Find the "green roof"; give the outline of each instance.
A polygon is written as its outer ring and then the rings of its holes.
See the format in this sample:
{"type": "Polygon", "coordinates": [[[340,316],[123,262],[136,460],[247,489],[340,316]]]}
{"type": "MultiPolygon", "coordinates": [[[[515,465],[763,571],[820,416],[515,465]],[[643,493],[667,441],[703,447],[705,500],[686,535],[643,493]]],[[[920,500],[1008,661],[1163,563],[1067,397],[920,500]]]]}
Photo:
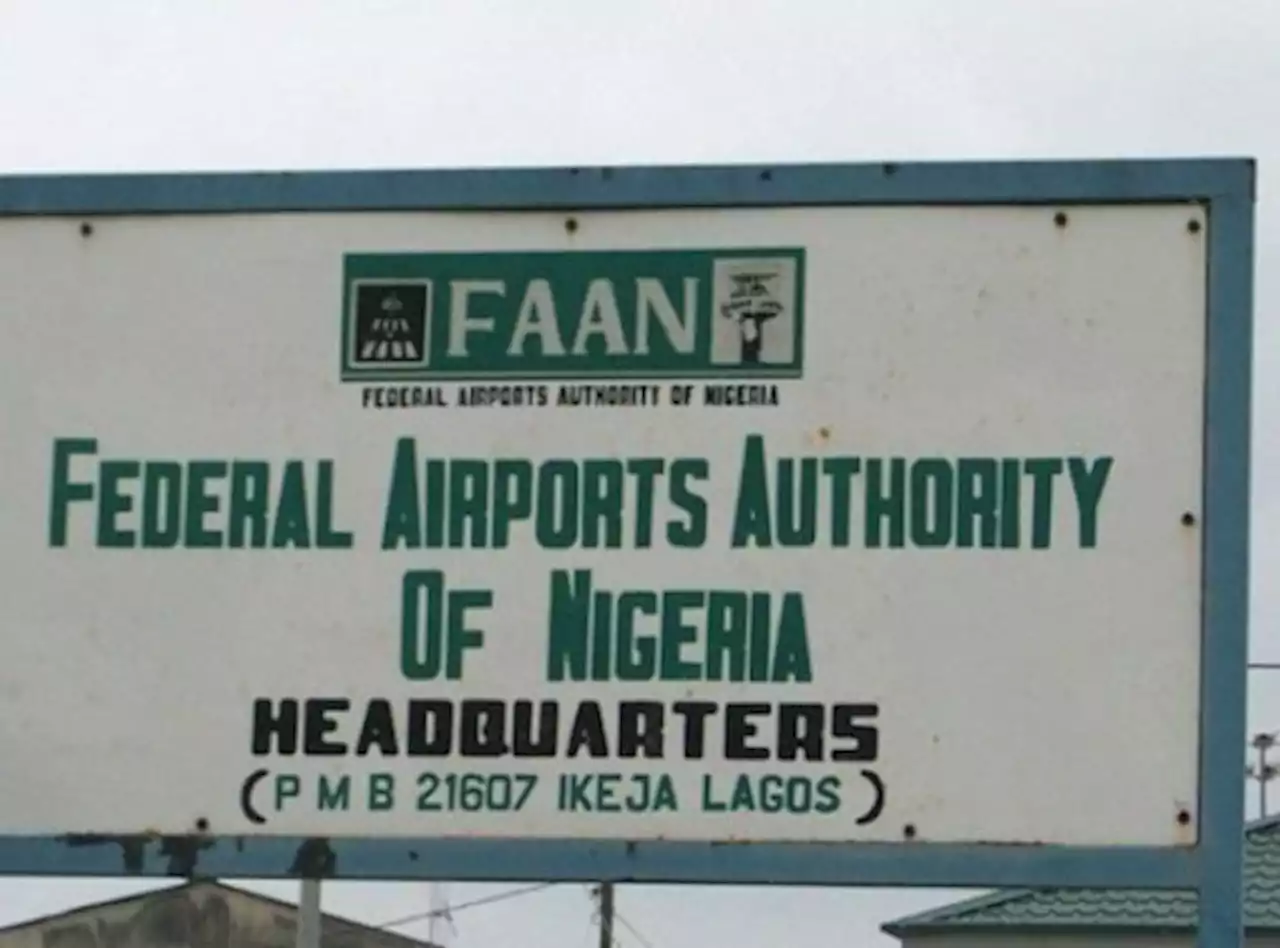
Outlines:
{"type": "MultiPolygon", "coordinates": [[[[998,933],[1053,933],[1118,931],[1132,933],[1169,933],[1193,930],[1196,922],[1196,897],[1194,891],[1174,891],[1114,889],[1013,889],[994,892],[888,922],[881,930],[896,937],[949,933],[993,934],[998,933]]],[[[1250,931],[1280,933],[1280,815],[1250,824],[1246,829],[1245,858],[1245,925],[1250,931]]]]}

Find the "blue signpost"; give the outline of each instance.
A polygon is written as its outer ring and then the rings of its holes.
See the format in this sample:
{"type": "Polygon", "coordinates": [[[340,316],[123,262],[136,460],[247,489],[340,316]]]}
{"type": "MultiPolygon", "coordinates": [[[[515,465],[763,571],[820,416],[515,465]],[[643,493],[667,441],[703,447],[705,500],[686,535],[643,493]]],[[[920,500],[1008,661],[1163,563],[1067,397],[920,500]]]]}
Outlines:
{"type": "Polygon", "coordinates": [[[223,837],[202,834],[182,837],[14,836],[0,838],[0,873],[59,875],[179,875],[364,879],[542,880],[937,887],[1112,887],[1195,890],[1200,895],[1200,948],[1236,948],[1242,937],[1243,766],[1247,640],[1254,167],[1250,160],[1185,160],[898,164],[263,174],[12,177],[0,180],[0,215],[147,215],[252,212],[455,210],[565,210],[817,206],[1163,204],[1183,202],[1203,208],[1207,218],[1208,298],[1203,520],[1203,605],[1198,836],[1190,845],[1162,847],[944,844],[909,840],[900,843],[711,845],[681,842],[223,837]]]}

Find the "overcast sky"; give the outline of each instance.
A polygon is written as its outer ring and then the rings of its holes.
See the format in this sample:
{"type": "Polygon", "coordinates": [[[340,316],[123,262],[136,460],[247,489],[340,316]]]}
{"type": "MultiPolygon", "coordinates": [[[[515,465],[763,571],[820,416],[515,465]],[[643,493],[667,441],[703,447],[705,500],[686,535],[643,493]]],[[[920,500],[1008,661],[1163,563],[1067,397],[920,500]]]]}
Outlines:
{"type": "MultiPolygon", "coordinates": [[[[1200,155],[1252,155],[1261,160],[1255,387],[1253,657],[1280,661],[1277,594],[1268,586],[1280,555],[1280,385],[1276,274],[1280,259],[1272,168],[1280,164],[1280,4],[1273,0],[616,0],[457,0],[217,0],[0,0],[0,172],[397,167],[492,165],[1200,155]]],[[[619,910],[654,948],[775,948],[780,944],[877,945],[880,922],[955,894],[922,892],[627,888],[620,891],[619,910]]],[[[567,886],[458,913],[458,948],[585,948],[592,905],[582,886],[567,886]]],[[[136,881],[0,881],[0,924],[143,888],[136,881]]],[[[426,908],[425,886],[329,884],[324,909],[378,924],[426,908]]],[[[1251,688],[1251,728],[1280,728],[1280,679],[1251,688]]],[[[465,902],[503,887],[458,885],[451,896],[465,902]]],[[[277,896],[293,897],[292,883],[258,885],[277,896]]],[[[644,944],[623,928],[622,945],[644,944]]]]}

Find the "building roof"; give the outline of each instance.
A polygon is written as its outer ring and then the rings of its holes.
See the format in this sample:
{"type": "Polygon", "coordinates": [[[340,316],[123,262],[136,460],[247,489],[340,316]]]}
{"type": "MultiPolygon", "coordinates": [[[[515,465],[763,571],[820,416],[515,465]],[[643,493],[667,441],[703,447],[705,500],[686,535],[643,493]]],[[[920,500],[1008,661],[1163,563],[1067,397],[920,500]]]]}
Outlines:
{"type": "MultiPolygon", "coordinates": [[[[997,891],[888,922],[881,927],[885,933],[898,937],[948,933],[991,934],[999,933],[1040,934],[1080,932],[1163,933],[1181,933],[1194,930],[1196,922],[1196,896],[1194,891],[1109,889],[1009,889],[997,891]]],[[[1280,815],[1250,824],[1246,829],[1244,880],[1245,888],[1245,928],[1255,932],[1280,933],[1280,815]]]]}
{"type": "MultiPolygon", "coordinates": [[[[188,880],[175,885],[163,886],[121,897],[76,906],[66,910],[0,927],[0,935],[81,918],[103,911],[134,904],[138,905],[162,903],[184,893],[216,891],[232,899],[244,899],[271,907],[292,917],[297,917],[298,905],[215,880],[188,880]]],[[[440,948],[431,942],[413,938],[327,912],[321,912],[321,944],[342,946],[357,944],[373,948],[440,948]]]]}

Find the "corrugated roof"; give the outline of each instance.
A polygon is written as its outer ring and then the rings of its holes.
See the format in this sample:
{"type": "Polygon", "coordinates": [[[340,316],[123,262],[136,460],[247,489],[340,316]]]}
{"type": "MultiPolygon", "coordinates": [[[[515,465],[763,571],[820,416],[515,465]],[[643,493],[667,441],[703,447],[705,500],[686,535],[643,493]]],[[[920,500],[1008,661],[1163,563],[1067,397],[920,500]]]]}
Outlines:
{"type": "MultiPolygon", "coordinates": [[[[1052,932],[1116,930],[1135,932],[1179,932],[1193,929],[1196,922],[1196,897],[1194,891],[1163,891],[1116,889],[1005,889],[891,921],[882,926],[882,930],[897,937],[941,932],[1052,932]]],[[[1245,924],[1250,930],[1280,932],[1280,816],[1250,824],[1246,829],[1245,860],[1245,924]]]]}

